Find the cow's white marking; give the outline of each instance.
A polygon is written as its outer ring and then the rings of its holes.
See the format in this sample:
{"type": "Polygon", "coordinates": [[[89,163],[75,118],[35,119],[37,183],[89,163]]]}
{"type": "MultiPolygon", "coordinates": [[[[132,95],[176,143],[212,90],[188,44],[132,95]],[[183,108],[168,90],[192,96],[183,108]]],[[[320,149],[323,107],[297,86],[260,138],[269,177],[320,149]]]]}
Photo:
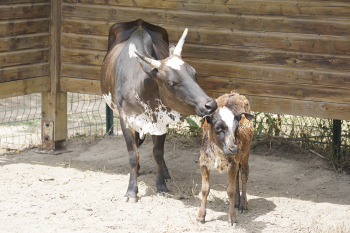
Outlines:
{"type": "Polygon", "coordinates": [[[221,117],[221,118],[225,123],[228,127],[229,128],[233,128],[234,116],[232,112],[226,107],[222,107],[224,108],[219,109],[219,113],[221,117]]]}
{"type": "Polygon", "coordinates": [[[130,58],[137,57],[137,55],[135,53],[136,50],[137,52],[135,44],[131,43],[130,42],[129,49],[129,56],[130,58]]]}
{"type": "Polygon", "coordinates": [[[162,104],[161,100],[157,99],[158,103],[158,107],[156,107],[153,111],[148,104],[141,101],[138,95],[136,93],[136,98],[141,105],[144,109],[144,112],[138,115],[125,116],[123,117],[126,123],[126,127],[131,128],[138,132],[141,138],[148,133],[152,135],[164,135],[167,131],[167,124],[175,122],[180,121],[181,117],[181,114],[173,110],[168,110],[165,105],[162,104]]]}
{"type": "Polygon", "coordinates": [[[180,59],[177,57],[173,57],[169,59],[166,63],[166,65],[174,69],[179,70],[180,70],[180,66],[185,63],[184,62],[184,61],[180,59]]]}

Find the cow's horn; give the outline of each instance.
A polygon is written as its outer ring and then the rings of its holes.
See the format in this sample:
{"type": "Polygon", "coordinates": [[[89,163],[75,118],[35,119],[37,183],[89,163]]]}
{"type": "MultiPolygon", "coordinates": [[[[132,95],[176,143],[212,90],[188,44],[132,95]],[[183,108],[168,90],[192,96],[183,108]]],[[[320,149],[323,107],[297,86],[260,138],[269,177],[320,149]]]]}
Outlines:
{"type": "Polygon", "coordinates": [[[186,28],[183,34],[178,42],[174,51],[173,54],[175,54],[179,56],[181,56],[182,49],[185,41],[185,39],[187,35],[188,29],[186,28]]]}
{"type": "Polygon", "coordinates": [[[161,62],[150,58],[144,56],[140,54],[135,50],[135,54],[141,59],[148,64],[154,68],[159,69],[159,68],[161,64],[161,62]]]}

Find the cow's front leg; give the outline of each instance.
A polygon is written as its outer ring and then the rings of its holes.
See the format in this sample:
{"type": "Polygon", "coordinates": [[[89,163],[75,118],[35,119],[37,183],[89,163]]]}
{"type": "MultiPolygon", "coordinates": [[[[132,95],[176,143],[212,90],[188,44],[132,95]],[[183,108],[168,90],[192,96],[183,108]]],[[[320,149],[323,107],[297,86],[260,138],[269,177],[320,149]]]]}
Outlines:
{"type": "Polygon", "coordinates": [[[228,183],[227,192],[229,200],[229,212],[228,221],[230,226],[236,226],[237,224],[237,219],[234,205],[236,189],[237,175],[237,174],[239,170],[239,164],[235,162],[233,162],[229,165],[228,170],[228,183]]]}
{"type": "Polygon", "coordinates": [[[157,182],[156,180],[157,193],[165,192],[169,192],[168,191],[165,181],[165,178],[163,166],[164,162],[164,146],[166,134],[159,136],[154,136],[153,134],[152,138],[154,146],[153,151],[153,155],[157,165],[157,182]]]}
{"type": "Polygon", "coordinates": [[[121,116],[120,121],[121,125],[121,129],[122,128],[126,143],[129,157],[130,173],[130,175],[128,189],[125,195],[125,200],[126,202],[130,200],[130,202],[137,202],[138,198],[137,197],[138,190],[137,181],[137,174],[139,158],[139,155],[137,147],[137,141],[138,139],[135,131],[133,131],[127,128],[124,121],[121,116]]]}

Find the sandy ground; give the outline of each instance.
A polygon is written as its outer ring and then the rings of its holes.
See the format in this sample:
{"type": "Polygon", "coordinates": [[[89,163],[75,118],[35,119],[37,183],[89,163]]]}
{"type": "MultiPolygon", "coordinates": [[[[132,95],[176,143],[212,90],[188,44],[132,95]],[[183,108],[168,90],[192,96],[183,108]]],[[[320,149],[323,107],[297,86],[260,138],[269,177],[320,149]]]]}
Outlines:
{"type": "Polygon", "coordinates": [[[169,138],[166,143],[165,158],[173,179],[167,183],[170,193],[170,197],[155,195],[155,163],[152,156],[152,143],[150,139],[146,140],[140,151],[141,174],[138,179],[140,201],[136,203],[126,203],[122,201],[128,185],[128,161],[124,138],[111,138],[68,141],[68,153],[59,154],[51,153],[42,153],[36,148],[17,153],[0,155],[0,232],[186,232],[335,232],[344,232],[350,229],[350,175],[337,173],[320,158],[285,142],[273,142],[266,141],[253,144],[250,159],[250,175],[248,183],[248,200],[249,210],[247,214],[237,214],[238,226],[233,229],[227,225],[228,198],[225,189],[227,182],[227,173],[211,172],[211,191],[207,208],[207,221],[204,225],[195,221],[199,209],[201,197],[200,191],[201,181],[198,159],[200,147],[196,141],[183,138],[169,138]]]}

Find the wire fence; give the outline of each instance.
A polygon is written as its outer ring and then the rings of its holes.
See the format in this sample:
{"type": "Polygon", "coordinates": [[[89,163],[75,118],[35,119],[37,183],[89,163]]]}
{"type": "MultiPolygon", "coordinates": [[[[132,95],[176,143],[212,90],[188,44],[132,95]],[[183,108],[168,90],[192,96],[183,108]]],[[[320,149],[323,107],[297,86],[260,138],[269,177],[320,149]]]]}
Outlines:
{"type": "MultiPolygon", "coordinates": [[[[317,150],[325,154],[332,154],[333,132],[333,120],[328,119],[267,113],[255,112],[256,118],[254,119],[255,135],[255,140],[262,140],[267,137],[282,137],[292,141],[298,144],[303,148],[317,150]]],[[[0,99],[0,148],[9,150],[33,146],[41,144],[41,94],[33,94],[23,96],[4,99],[0,99]]],[[[76,137],[83,138],[89,136],[99,137],[106,133],[106,106],[103,97],[95,95],[68,93],[68,98],[67,109],[68,137],[76,137]]],[[[350,160],[350,121],[342,121],[341,145],[341,153],[343,158],[350,160]]],[[[177,124],[170,129],[169,132],[180,131],[184,134],[200,135],[199,120],[193,117],[191,122],[188,118],[185,124],[177,124]]],[[[118,116],[114,113],[114,135],[122,135],[118,116]]]]}

